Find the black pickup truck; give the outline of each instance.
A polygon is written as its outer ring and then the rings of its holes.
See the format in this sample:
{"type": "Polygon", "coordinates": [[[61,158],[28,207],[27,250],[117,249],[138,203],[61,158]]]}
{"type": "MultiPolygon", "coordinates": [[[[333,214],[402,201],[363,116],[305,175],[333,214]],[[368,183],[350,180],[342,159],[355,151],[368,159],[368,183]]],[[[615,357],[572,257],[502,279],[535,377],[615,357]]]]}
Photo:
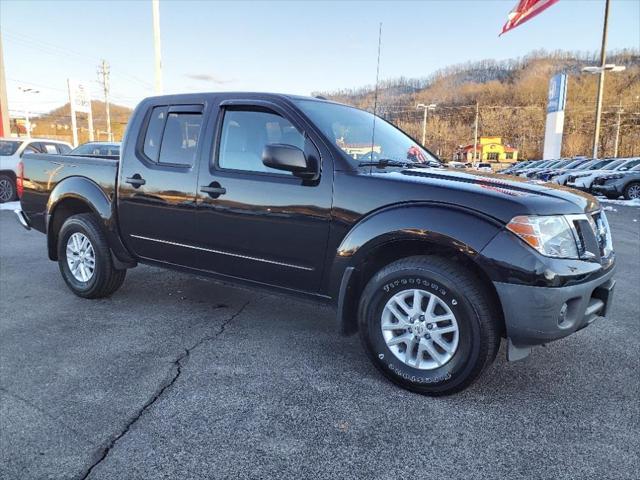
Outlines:
{"type": "Polygon", "coordinates": [[[145,100],[133,111],[118,160],[72,156],[24,155],[18,180],[21,208],[16,213],[21,224],[47,234],[48,258],[58,262],[63,278],[74,294],[91,299],[111,295],[122,285],[127,270],[142,262],[308,297],[336,305],[339,330],[344,334],[359,333],[369,358],[386,376],[403,387],[425,394],[440,395],[464,389],[495,359],[502,338],[506,339],[509,360],[524,358],[532,347],[570,335],[606,313],[613,288],[614,256],[607,218],[594,197],[560,187],[542,186],[514,177],[446,170],[431,153],[394,126],[367,112],[317,98],[251,93],[210,93],[154,97],[145,100]]]}

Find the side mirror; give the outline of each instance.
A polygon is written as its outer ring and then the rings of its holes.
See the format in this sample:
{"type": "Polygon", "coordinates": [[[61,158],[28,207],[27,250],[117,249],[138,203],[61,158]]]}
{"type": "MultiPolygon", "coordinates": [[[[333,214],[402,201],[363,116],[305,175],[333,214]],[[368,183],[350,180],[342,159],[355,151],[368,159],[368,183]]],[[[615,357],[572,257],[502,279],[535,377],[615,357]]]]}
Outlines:
{"type": "Polygon", "coordinates": [[[268,167],[293,173],[296,176],[306,179],[313,179],[317,178],[319,172],[316,163],[312,159],[308,159],[303,150],[295,146],[287,144],[269,144],[264,147],[262,158],[263,164],[268,167]]]}

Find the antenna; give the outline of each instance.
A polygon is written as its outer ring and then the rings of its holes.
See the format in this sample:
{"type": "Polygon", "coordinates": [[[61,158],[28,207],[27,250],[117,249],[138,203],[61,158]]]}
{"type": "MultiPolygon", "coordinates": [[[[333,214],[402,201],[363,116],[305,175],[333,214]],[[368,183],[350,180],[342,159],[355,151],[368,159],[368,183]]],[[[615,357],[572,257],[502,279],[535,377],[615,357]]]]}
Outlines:
{"type": "MultiPolygon", "coordinates": [[[[371,153],[371,160],[373,160],[374,147],[375,131],[376,116],[377,108],[378,90],[379,82],[379,74],[380,60],[381,44],[382,22],[380,22],[379,27],[378,51],[377,60],[376,78],[374,95],[373,124],[372,132],[371,153]]],[[[370,167],[370,173],[372,168],[370,167]]]]}

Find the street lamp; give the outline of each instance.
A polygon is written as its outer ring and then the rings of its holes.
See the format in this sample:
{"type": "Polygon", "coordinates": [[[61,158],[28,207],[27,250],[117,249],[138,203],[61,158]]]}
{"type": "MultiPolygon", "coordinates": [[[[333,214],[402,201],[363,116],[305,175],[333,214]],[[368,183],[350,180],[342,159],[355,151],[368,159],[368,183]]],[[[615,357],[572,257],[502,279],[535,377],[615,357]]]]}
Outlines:
{"type": "MultiPolygon", "coordinates": [[[[29,139],[31,136],[31,126],[29,116],[29,111],[28,104],[25,100],[25,124],[26,134],[29,139]]],[[[17,89],[26,95],[31,94],[39,94],[41,91],[31,88],[25,88],[19,86],[17,89]]]]}
{"type": "Polygon", "coordinates": [[[426,128],[428,111],[430,110],[434,110],[438,106],[435,104],[423,104],[421,103],[416,105],[416,109],[423,109],[424,112],[423,121],[422,143],[423,147],[426,146],[426,128]]]}

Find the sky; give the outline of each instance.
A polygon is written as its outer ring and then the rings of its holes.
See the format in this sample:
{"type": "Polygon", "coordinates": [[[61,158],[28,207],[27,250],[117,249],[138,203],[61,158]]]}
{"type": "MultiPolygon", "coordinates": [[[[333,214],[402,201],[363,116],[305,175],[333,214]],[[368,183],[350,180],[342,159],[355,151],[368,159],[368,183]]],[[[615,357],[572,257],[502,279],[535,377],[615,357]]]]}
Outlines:
{"type": "MultiPolygon", "coordinates": [[[[312,93],[375,84],[379,22],[383,22],[380,78],[425,77],[443,67],[474,60],[515,58],[537,49],[599,52],[605,0],[562,0],[532,20],[498,38],[498,34],[517,0],[440,0],[405,2],[347,2],[343,1],[233,2],[160,0],[160,15],[164,93],[233,90],[269,91],[308,95],[312,93]]],[[[15,113],[27,108],[34,113],[48,111],[67,102],[67,77],[86,83],[94,98],[102,99],[96,71],[101,58],[108,61],[111,68],[111,102],[132,107],[141,99],[154,94],[154,60],[151,0],[127,1],[35,1],[1,0],[0,17],[10,112],[15,113]],[[38,89],[38,94],[23,94],[17,87],[38,89]]],[[[640,48],[640,0],[612,0],[609,27],[609,49],[640,48]]]]}

